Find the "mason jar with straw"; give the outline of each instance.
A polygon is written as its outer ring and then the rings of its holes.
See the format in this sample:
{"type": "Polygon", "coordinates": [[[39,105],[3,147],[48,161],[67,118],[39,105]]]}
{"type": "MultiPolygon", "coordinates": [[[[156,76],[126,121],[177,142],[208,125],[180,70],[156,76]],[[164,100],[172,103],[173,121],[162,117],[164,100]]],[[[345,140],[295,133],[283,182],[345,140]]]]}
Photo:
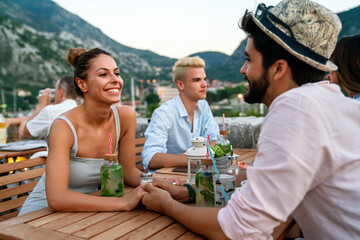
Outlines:
{"type": "Polygon", "coordinates": [[[104,161],[105,161],[100,170],[100,174],[101,188],[102,196],[117,197],[121,197],[124,195],[124,191],[123,168],[119,163],[117,154],[112,154],[112,136],[110,132],[109,139],[109,154],[105,154],[104,161]]]}

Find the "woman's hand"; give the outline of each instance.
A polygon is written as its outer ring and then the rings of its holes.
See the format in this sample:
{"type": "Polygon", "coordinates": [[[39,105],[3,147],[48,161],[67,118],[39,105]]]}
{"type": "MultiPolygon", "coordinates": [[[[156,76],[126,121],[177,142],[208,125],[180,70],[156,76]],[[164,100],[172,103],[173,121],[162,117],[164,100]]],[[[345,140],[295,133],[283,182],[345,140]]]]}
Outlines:
{"type": "Polygon", "coordinates": [[[120,207],[122,211],[130,211],[137,207],[139,203],[143,197],[146,193],[146,192],[142,187],[138,186],[138,187],[131,192],[132,193],[127,194],[121,198],[124,202],[125,200],[125,205],[124,207],[120,207]]]}

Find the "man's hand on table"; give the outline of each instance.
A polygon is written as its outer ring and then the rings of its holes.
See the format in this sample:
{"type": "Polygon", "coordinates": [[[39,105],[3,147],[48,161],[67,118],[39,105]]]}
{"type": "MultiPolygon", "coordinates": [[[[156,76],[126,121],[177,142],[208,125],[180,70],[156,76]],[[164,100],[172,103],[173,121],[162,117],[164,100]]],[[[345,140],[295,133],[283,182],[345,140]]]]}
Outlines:
{"type": "Polygon", "coordinates": [[[152,183],[153,186],[160,188],[167,191],[171,196],[174,199],[180,202],[185,202],[188,200],[189,194],[188,196],[188,191],[186,187],[181,185],[180,180],[178,179],[168,180],[156,178],[155,177],[152,183]]]}
{"type": "Polygon", "coordinates": [[[170,193],[160,188],[154,186],[150,183],[145,183],[147,184],[142,184],[141,186],[147,193],[143,196],[142,201],[142,202],[147,208],[147,209],[155,211],[161,213],[166,214],[166,209],[169,205],[170,207],[171,202],[176,201],[171,197],[170,193]]]}

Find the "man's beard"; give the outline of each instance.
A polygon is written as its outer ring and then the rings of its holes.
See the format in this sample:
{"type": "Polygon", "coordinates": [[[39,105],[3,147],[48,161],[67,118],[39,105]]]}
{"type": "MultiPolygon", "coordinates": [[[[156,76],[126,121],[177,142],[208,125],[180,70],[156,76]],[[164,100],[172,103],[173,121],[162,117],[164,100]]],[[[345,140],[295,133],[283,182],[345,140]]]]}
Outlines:
{"type": "Polygon", "coordinates": [[[261,103],[263,99],[267,89],[269,85],[269,83],[267,71],[264,71],[263,75],[258,79],[254,81],[250,82],[247,77],[248,76],[245,76],[245,80],[247,80],[249,84],[248,88],[248,92],[244,95],[244,100],[248,103],[252,104],[253,103],[261,103]]]}

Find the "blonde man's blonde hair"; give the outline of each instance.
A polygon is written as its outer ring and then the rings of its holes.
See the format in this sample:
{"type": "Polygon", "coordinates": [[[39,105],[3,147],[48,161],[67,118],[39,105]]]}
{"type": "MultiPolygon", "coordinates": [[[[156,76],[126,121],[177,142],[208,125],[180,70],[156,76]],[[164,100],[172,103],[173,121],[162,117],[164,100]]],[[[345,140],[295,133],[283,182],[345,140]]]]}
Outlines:
{"type": "Polygon", "coordinates": [[[184,81],[185,79],[189,68],[204,68],[205,66],[205,61],[201,58],[199,56],[196,56],[192,57],[187,57],[181,58],[178,60],[176,62],[173,67],[172,74],[173,72],[173,80],[176,84],[177,79],[178,80],[184,81]]]}

